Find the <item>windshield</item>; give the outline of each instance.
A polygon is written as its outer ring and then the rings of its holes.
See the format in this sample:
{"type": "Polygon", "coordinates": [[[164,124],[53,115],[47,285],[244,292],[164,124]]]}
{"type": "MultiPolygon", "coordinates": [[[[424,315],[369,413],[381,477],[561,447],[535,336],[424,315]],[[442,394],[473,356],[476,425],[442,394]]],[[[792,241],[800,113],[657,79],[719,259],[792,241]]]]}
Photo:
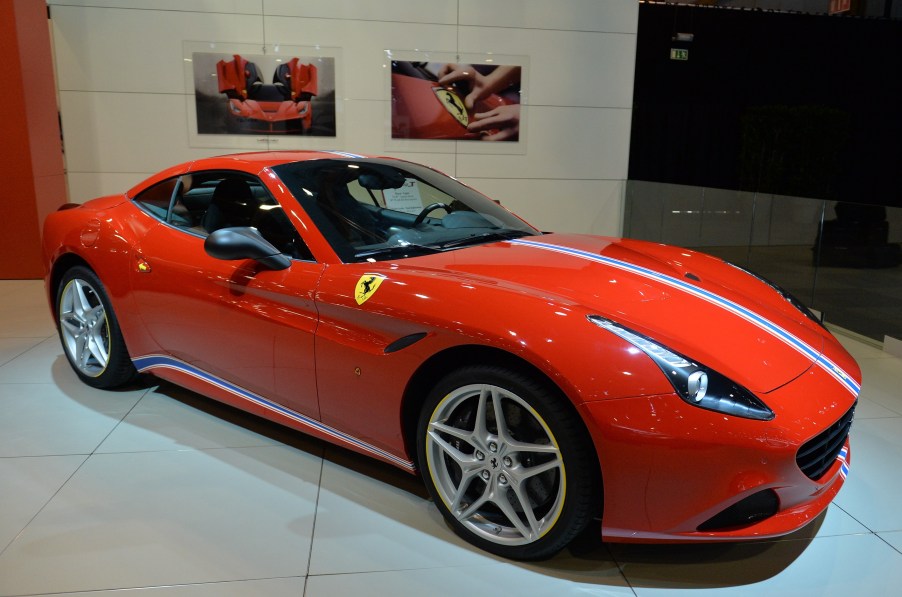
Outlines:
{"type": "Polygon", "coordinates": [[[455,249],[473,244],[541,234],[493,201],[455,180],[424,166],[397,160],[369,158],[365,159],[332,159],[290,163],[274,167],[275,172],[310,216],[343,261],[379,261],[455,249]]]}

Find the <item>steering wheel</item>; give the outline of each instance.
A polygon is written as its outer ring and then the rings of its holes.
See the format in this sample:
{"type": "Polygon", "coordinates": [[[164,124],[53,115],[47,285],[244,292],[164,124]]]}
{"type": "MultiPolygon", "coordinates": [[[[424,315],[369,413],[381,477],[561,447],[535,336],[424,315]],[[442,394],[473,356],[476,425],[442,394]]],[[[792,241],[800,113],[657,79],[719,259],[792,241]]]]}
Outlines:
{"type": "Polygon", "coordinates": [[[445,210],[446,212],[451,213],[451,207],[441,202],[435,202],[427,206],[419,213],[414,221],[413,226],[419,226],[425,219],[428,214],[435,210],[440,208],[445,210]]]}

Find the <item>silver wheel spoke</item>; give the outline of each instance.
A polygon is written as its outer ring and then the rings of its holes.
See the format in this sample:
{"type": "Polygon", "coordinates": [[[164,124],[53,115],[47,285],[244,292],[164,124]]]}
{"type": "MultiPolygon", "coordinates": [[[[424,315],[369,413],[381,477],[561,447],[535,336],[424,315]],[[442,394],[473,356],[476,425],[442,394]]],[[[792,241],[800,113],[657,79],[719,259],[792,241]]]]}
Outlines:
{"type": "Polygon", "coordinates": [[[482,495],[475,501],[471,504],[463,511],[457,514],[456,517],[462,522],[463,522],[474,516],[485,503],[489,501],[489,496],[490,490],[488,485],[487,485],[482,495]]]}
{"type": "Polygon", "coordinates": [[[90,356],[90,351],[87,346],[89,341],[89,337],[85,334],[78,338],[76,342],[76,358],[83,371],[88,367],[88,363],[90,356]]]}
{"type": "Polygon", "coordinates": [[[66,318],[61,320],[61,326],[63,327],[64,331],[69,337],[73,338],[79,333],[80,329],[79,323],[77,321],[73,322],[76,318],[70,316],[66,316],[66,318]]]}
{"type": "Polygon", "coordinates": [[[498,438],[505,442],[510,442],[512,439],[509,434],[506,420],[503,412],[500,394],[494,388],[491,392],[491,396],[493,405],[498,438]]]}
{"type": "Polygon", "coordinates": [[[85,283],[79,280],[73,280],[74,289],[73,306],[76,313],[84,319],[92,309],[92,307],[85,293],[85,283]]]}
{"type": "Polygon", "coordinates": [[[455,437],[472,445],[473,433],[470,431],[450,426],[443,423],[435,422],[431,422],[430,426],[432,430],[438,432],[455,437]]]}
{"type": "Polygon", "coordinates": [[[531,478],[553,470],[559,470],[564,465],[560,458],[553,459],[534,466],[516,466],[508,471],[508,478],[517,485],[521,485],[531,478]]]}
{"type": "Polygon", "coordinates": [[[103,340],[100,332],[95,332],[90,336],[87,344],[91,354],[97,361],[100,366],[106,366],[108,359],[108,355],[103,343],[103,340]]]}
{"type": "Polygon", "coordinates": [[[475,419],[474,435],[483,441],[488,437],[488,432],[486,422],[486,415],[487,407],[486,403],[490,395],[490,391],[488,387],[484,386],[481,389],[478,397],[477,408],[475,419]]]}
{"type": "Polygon", "coordinates": [[[93,319],[97,321],[101,320],[105,317],[104,310],[102,304],[94,307],[87,311],[86,315],[86,319],[89,320],[93,319]]]}
{"type": "Polygon", "coordinates": [[[472,480],[477,477],[478,470],[474,469],[473,470],[465,472],[455,493],[450,509],[453,513],[457,513],[460,508],[461,503],[472,480]]]}
{"type": "Polygon", "coordinates": [[[530,530],[523,522],[507,498],[507,488],[503,488],[498,497],[493,501],[510,522],[525,539],[532,539],[530,530]]]}
{"type": "Polygon", "coordinates": [[[535,514],[522,483],[515,483],[510,486],[513,492],[520,504],[522,510],[527,519],[532,537],[538,537],[540,530],[540,526],[535,516],[535,514]]]}
{"type": "Polygon", "coordinates": [[[521,443],[523,442],[510,441],[508,444],[509,451],[517,452],[536,453],[548,453],[559,454],[559,450],[556,446],[549,444],[521,443]]]}
{"type": "Polygon", "coordinates": [[[430,437],[441,449],[443,453],[449,456],[460,466],[463,471],[467,472],[480,466],[480,463],[475,458],[460,451],[434,432],[430,432],[430,437]]]}
{"type": "Polygon", "coordinates": [[[529,467],[517,467],[513,472],[519,480],[524,480],[553,469],[559,469],[562,464],[559,458],[556,458],[545,463],[544,463],[529,467]]]}

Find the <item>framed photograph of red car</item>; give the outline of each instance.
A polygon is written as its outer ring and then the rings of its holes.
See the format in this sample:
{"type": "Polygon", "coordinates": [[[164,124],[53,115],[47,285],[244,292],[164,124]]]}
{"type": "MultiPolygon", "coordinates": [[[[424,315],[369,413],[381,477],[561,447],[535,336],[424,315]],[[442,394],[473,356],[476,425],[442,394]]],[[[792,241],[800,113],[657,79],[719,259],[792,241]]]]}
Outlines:
{"type": "MultiPolygon", "coordinates": [[[[388,50],[386,54],[386,67],[390,67],[391,121],[391,139],[396,140],[440,140],[492,142],[515,146],[519,145],[525,121],[523,111],[526,68],[525,57],[496,56],[491,54],[462,56],[446,53],[405,53],[388,50]]],[[[499,149],[504,153],[510,149],[499,149]]]]}
{"type": "Polygon", "coordinates": [[[429,167],[397,159],[334,151],[244,153],[196,160],[166,169],[129,190],[56,211],[46,218],[43,236],[47,295],[67,360],[84,384],[111,389],[150,374],[420,476],[447,523],[466,540],[497,555],[525,559],[545,558],[562,549],[596,519],[606,541],[659,542],[730,541],[776,537],[798,530],[823,514],[846,479],[851,461],[849,434],[861,384],[860,367],[815,315],[787,291],[751,272],[700,252],[630,239],[542,232],[480,193],[429,167]]]}
{"type": "MultiPolygon", "coordinates": [[[[297,46],[250,47],[246,44],[186,44],[185,60],[193,94],[193,104],[189,109],[193,144],[223,146],[221,136],[283,137],[336,137],[336,58],[327,50],[297,46]]],[[[238,148],[249,146],[238,137],[238,148]]]]}

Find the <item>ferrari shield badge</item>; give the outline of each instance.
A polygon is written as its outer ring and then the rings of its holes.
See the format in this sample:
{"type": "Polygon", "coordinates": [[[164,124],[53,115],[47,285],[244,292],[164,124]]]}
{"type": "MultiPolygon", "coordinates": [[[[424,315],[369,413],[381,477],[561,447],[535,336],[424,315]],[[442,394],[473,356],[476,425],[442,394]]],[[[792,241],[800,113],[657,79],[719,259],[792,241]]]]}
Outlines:
{"type": "Polygon", "coordinates": [[[355,299],[358,305],[361,305],[369,299],[377,290],[385,278],[385,277],[378,274],[365,274],[358,280],[355,291],[355,299]]]}
{"type": "Polygon", "coordinates": [[[458,120],[462,126],[466,127],[468,124],[468,115],[462,99],[456,92],[450,89],[441,87],[434,87],[433,90],[437,97],[448,112],[458,120]]]}

